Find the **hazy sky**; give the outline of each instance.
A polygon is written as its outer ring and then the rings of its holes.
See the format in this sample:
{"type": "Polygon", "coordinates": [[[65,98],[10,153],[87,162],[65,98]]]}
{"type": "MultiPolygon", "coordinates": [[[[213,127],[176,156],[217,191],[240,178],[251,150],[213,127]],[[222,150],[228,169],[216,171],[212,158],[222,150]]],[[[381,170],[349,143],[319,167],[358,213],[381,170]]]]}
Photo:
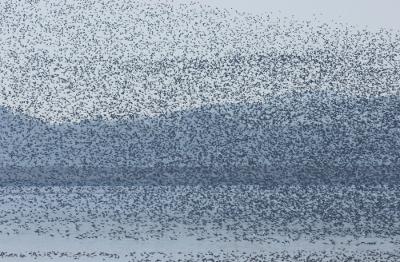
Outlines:
{"type": "MultiPolygon", "coordinates": [[[[309,19],[313,17],[313,14],[319,14],[319,18],[327,21],[331,20],[347,22],[356,26],[366,26],[372,29],[376,29],[382,27],[400,30],[400,0],[200,0],[199,2],[246,11],[254,12],[258,13],[263,12],[272,12],[278,14],[279,10],[284,15],[289,16],[293,15],[298,18],[303,19],[309,19]]],[[[193,1],[191,0],[177,0],[180,1],[193,1]]]]}

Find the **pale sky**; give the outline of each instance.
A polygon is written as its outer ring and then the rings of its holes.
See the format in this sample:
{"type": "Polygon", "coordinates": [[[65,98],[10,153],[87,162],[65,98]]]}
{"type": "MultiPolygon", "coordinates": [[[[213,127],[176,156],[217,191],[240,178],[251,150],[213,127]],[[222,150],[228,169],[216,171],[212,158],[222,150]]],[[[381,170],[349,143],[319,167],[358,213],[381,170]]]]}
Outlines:
{"type": "MultiPolygon", "coordinates": [[[[312,19],[314,14],[318,14],[318,18],[324,21],[328,21],[332,20],[340,22],[345,22],[360,27],[366,27],[373,29],[383,28],[400,30],[400,0],[199,0],[199,2],[221,7],[232,8],[239,10],[257,13],[270,12],[281,15],[288,16],[293,16],[299,19],[312,19]]],[[[194,0],[176,0],[182,2],[188,2],[194,0]]]]}

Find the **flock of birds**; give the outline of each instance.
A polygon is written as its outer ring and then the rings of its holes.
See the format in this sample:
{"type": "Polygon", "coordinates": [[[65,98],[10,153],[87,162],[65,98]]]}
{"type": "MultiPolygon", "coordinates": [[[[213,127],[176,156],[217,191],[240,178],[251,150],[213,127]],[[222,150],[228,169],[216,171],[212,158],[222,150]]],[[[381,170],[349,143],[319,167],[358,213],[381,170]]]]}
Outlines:
{"type": "Polygon", "coordinates": [[[164,238],[173,240],[192,236],[213,241],[238,241],[242,240],[256,242],[281,241],[273,240],[273,236],[289,236],[289,240],[295,240],[305,236],[312,241],[338,236],[351,236],[355,238],[374,236],[382,238],[397,237],[400,233],[400,198],[398,188],[379,187],[375,188],[333,187],[324,186],[306,187],[299,186],[281,187],[271,190],[256,186],[152,186],[125,187],[104,186],[94,187],[11,187],[1,188],[0,204],[8,209],[0,212],[0,233],[4,235],[23,234],[50,235],[54,237],[84,239],[100,238],[109,239],[131,239],[144,241],[164,238]]]}
{"type": "Polygon", "coordinates": [[[108,168],[194,167],[217,170],[221,167],[260,167],[259,173],[264,173],[263,165],[276,170],[290,166],[288,173],[295,173],[304,166],[309,173],[329,173],[325,177],[336,177],[339,169],[343,175],[367,173],[386,183],[398,180],[397,172],[400,159],[400,136],[399,97],[400,71],[399,32],[383,30],[374,32],[341,25],[276,18],[272,15],[254,15],[200,5],[158,1],[91,1],[51,2],[5,1],[2,5],[1,27],[3,32],[1,44],[0,141],[0,159],[4,172],[17,177],[8,167],[30,168],[51,166],[54,170],[71,167],[108,168]]]}
{"type": "Polygon", "coordinates": [[[1,145],[2,169],[5,174],[0,179],[5,183],[18,183],[22,181],[38,184],[77,183],[85,184],[118,183],[134,184],[151,183],[172,184],[267,183],[271,185],[294,182],[306,184],[310,183],[375,184],[399,184],[400,146],[400,120],[397,114],[399,102],[396,96],[375,98],[345,98],[324,92],[312,95],[295,93],[270,98],[269,103],[235,104],[208,106],[163,116],[134,120],[105,121],[101,120],[88,120],[78,123],[50,124],[21,115],[15,115],[4,109],[0,112],[2,120],[2,136],[1,145]],[[195,171],[202,176],[192,176],[195,171]]]}
{"type": "MultiPolygon", "coordinates": [[[[31,236],[44,244],[42,248],[31,247],[21,251],[2,249],[3,255],[16,254],[31,258],[36,251],[38,258],[49,256],[55,259],[65,256],[83,258],[87,257],[100,258],[108,254],[119,254],[114,260],[131,261],[195,261],[203,261],[208,257],[214,261],[264,261],[316,261],[342,261],[343,257],[351,261],[396,261],[400,256],[400,201],[399,188],[381,187],[358,188],[354,187],[288,186],[271,190],[256,186],[147,186],[130,187],[123,186],[67,187],[6,187],[0,189],[0,242],[20,236],[31,236]],[[113,241],[120,247],[119,252],[111,249],[106,243],[103,248],[93,249],[85,246],[86,241],[113,241]],[[55,250],[51,244],[61,240],[82,241],[81,249],[70,249],[68,244],[61,244],[61,248],[55,250]],[[145,248],[140,248],[140,243],[151,243],[145,248]],[[165,248],[160,250],[160,245],[156,243],[164,243],[165,248]]],[[[24,237],[18,245],[24,245],[24,237]]]]}
{"type": "Polygon", "coordinates": [[[32,259],[37,260],[50,259],[48,260],[62,259],[77,260],[83,258],[88,260],[93,259],[93,261],[122,261],[132,262],[143,261],[154,261],[177,262],[229,262],[233,261],[242,262],[252,261],[253,262],[261,262],[270,261],[274,262],[301,261],[354,261],[377,262],[394,262],[398,261],[399,257],[388,253],[377,255],[377,252],[369,252],[362,254],[352,254],[337,252],[329,252],[323,251],[321,256],[306,252],[300,252],[294,255],[283,252],[272,252],[268,255],[264,254],[246,254],[235,252],[228,253],[212,252],[199,253],[195,255],[188,253],[173,254],[162,252],[156,252],[142,253],[132,252],[123,256],[117,253],[99,252],[79,252],[75,253],[67,252],[52,252],[30,252],[24,253],[0,252],[0,259],[32,259]]]}
{"type": "Polygon", "coordinates": [[[181,3],[165,0],[126,0],[16,1],[6,0],[0,2],[0,186],[0,258],[84,258],[139,261],[399,261],[399,248],[388,251],[385,247],[399,245],[400,211],[400,32],[384,29],[373,31],[344,24],[282,18],[267,13],[258,15],[207,6],[199,3],[181,3]],[[253,253],[248,250],[181,252],[134,252],[123,255],[111,252],[40,251],[30,250],[23,252],[2,250],[1,242],[8,237],[29,235],[51,239],[137,241],[142,242],[165,239],[173,242],[192,238],[199,243],[246,243],[266,245],[253,253]],[[304,240],[310,247],[344,245],[343,250],[315,251],[298,248],[298,253],[268,252],[267,245],[283,246],[304,240]],[[361,250],[357,246],[371,245],[369,249],[361,250]],[[364,238],[372,238],[372,243],[364,243],[364,238]]]}

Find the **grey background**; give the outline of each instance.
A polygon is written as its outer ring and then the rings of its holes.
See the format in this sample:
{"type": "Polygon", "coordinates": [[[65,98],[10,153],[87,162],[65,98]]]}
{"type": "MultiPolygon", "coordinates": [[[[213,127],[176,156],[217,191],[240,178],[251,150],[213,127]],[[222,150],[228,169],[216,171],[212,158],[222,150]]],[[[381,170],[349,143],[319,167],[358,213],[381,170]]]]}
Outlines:
{"type": "MultiPolygon", "coordinates": [[[[328,22],[332,20],[349,23],[358,27],[367,27],[374,30],[381,28],[400,30],[400,1],[396,0],[241,0],[202,0],[201,2],[211,5],[229,8],[234,8],[239,10],[258,13],[271,12],[278,15],[293,16],[300,19],[312,19],[316,13],[317,18],[328,22]]],[[[179,2],[188,2],[192,0],[176,0],[179,2]]]]}

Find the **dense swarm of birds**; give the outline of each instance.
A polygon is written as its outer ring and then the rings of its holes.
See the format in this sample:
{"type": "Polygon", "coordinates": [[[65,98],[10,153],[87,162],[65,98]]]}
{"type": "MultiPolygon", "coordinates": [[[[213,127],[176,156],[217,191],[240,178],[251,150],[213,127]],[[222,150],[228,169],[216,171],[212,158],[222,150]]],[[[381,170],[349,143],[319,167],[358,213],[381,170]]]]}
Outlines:
{"type": "MultiPolygon", "coordinates": [[[[80,250],[80,260],[86,256],[103,257],[96,248],[68,249],[68,244],[53,252],[51,242],[63,239],[73,239],[77,241],[116,241],[122,248],[117,252],[104,248],[103,253],[114,253],[125,262],[126,256],[136,258],[132,261],[179,261],[196,261],[208,257],[217,261],[248,261],[253,258],[257,261],[274,261],[317,261],[358,261],[395,261],[399,259],[400,231],[400,188],[379,187],[360,189],[353,187],[312,187],[294,186],[266,190],[259,186],[179,186],[161,186],[121,187],[97,186],[93,187],[6,187],[0,189],[0,205],[8,209],[0,211],[0,241],[6,237],[25,236],[30,235],[50,242],[42,245],[48,249],[38,249],[38,256],[71,257],[80,250]],[[134,243],[150,243],[152,250],[140,248],[134,243]],[[164,241],[168,251],[156,249],[163,246],[150,241],[164,241]],[[124,241],[134,241],[127,246],[124,241]],[[307,260],[307,256],[315,258],[307,260]]],[[[37,250],[29,246],[26,253],[14,253],[32,257],[28,252],[37,250]]]]}
{"type": "Polygon", "coordinates": [[[345,24],[277,17],[268,13],[257,15],[192,3],[181,3],[165,0],[73,0],[63,1],[29,0],[16,1],[0,0],[0,186],[0,228],[0,258],[37,259],[48,258],[97,259],[137,261],[399,261],[398,249],[384,250],[388,247],[400,245],[400,195],[400,31],[382,29],[375,31],[357,28],[345,24]],[[171,242],[193,237],[197,242],[224,243],[248,242],[252,245],[296,245],[303,240],[311,247],[338,247],[332,251],[307,251],[303,241],[296,253],[274,252],[263,246],[256,253],[221,250],[173,254],[169,252],[136,252],[124,254],[111,252],[37,251],[18,252],[2,250],[1,241],[17,235],[80,240],[96,239],[146,241],[168,238],[171,242]],[[362,242],[369,237],[372,242],[362,242]]]}
{"type": "Polygon", "coordinates": [[[48,252],[32,251],[27,253],[5,252],[0,252],[0,259],[17,259],[20,261],[29,261],[29,259],[49,259],[53,260],[60,259],[73,259],[75,260],[84,259],[96,261],[116,261],[139,262],[163,261],[164,262],[222,262],[245,262],[249,261],[256,262],[263,262],[267,261],[278,262],[288,262],[321,261],[338,262],[342,261],[353,262],[363,261],[368,262],[398,262],[399,256],[386,252],[379,253],[375,251],[365,252],[354,252],[350,254],[342,252],[331,252],[323,251],[318,253],[300,252],[293,254],[288,254],[288,252],[272,252],[268,254],[244,254],[240,252],[220,253],[222,252],[204,252],[196,254],[180,252],[179,253],[157,252],[131,252],[122,256],[117,253],[99,252],[58,252],[54,251],[48,252]]]}
{"type": "Polygon", "coordinates": [[[180,4],[162,1],[75,1],[59,2],[37,1],[5,1],[1,6],[0,26],[2,33],[0,60],[1,71],[0,156],[2,166],[11,176],[17,177],[8,167],[51,167],[55,170],[71,167],[94,167],[120,168],[196,167],[222,174],[225,167],[259,167],[258,177],[266,168],[293,174],[303,167],[306,173],[320,174],[325,171],[327,177],[367,173],[386,183],[397,180],[400,161],[400,93],[400,36],[399,31],[358,29],[338,23],[328,24],[316,21],[297,21],[291,18],[279,18],[269,14],[257,15],[193,4],[180,4]]]}
{"type": "Polygon", "coordinates": [[[164,252],[132,252],[122,256],[116,253],[100,252],[58,252],[54,251],[48,252],[33,251],[24,253],[6,252],[0,252],[0,258],[5,259],[17,259],[20,261],[29,261],[29,259],[70,259],[78,260],[81,259],[88,259],[106,261],[148,262],[152,261],[179,262],[233,262],[231,261],[244,262],[250,261],[257,262],[263,262],[267,261],[280,262],[288,262],[321,261],[338,262],[342,261],[353,262],[363,261],[368,262],[398,262],[399,256],[390,253],[368,252],[354,252],[351,254],[340,252],[331,252],[323,251],[318,253],[300,252],[293,255],[286,252],[272,252],[269,254],[245,254],[238,252],[223,253],[219,252],[209,252],[199,253],[195,255],[188,253],[181,252],[177,254],[164,252]]]}
{"type": "Polygon", "coordinates": [[[359,189],[352,187],[303,187],[297,186],[277,188],[273,190],[266,190],[258,186],[221,186],[217,187],[189,186],[164,186],[156,187],[147,185],[138,187],[13,187],[1,188],[0,204],[8,209],[0,212],[0,233],[8,235],[34,233],[38,235],[51,235],[57,237],[73,237],[79,239],[90,239],[94,238],[147,240],[163,238],[174,239],[191,236],[217,241],[237,240],[256,241],[266,241],[272,236],[289,236],[290,241],[302,237],[315,240],[338,236],[342,237],[349,236],[356,238],[375,236],[383,238],[400,236],[400,193],[398,188],[392,189],[385,187],[359,189]]]}

